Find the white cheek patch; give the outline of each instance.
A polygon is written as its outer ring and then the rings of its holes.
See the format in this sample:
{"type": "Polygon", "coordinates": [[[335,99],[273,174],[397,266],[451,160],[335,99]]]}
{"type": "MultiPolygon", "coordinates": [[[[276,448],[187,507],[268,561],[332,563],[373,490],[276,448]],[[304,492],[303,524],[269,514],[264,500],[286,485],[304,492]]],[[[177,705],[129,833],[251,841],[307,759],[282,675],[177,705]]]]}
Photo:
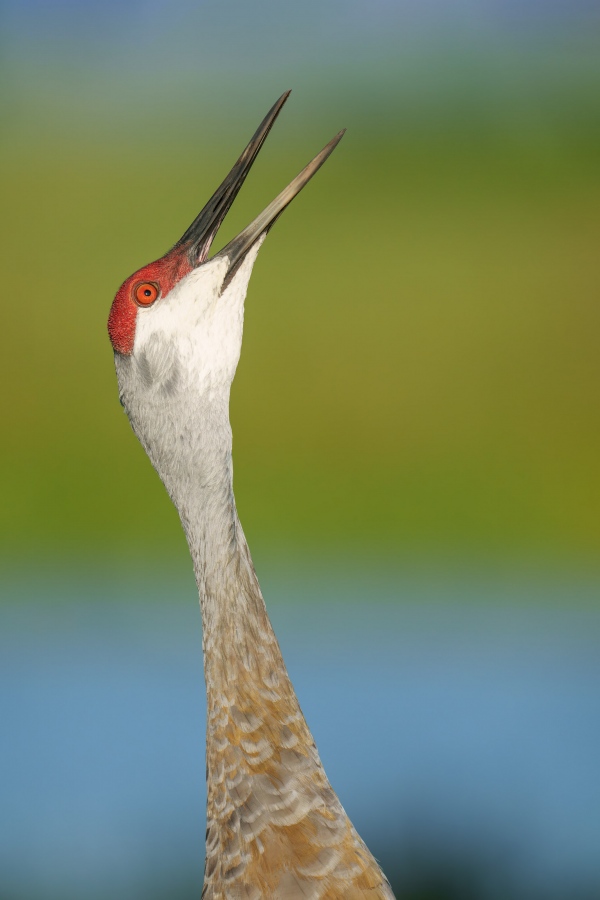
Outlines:
{"type": "Polygon", "coordinates": [[[243,326],[244,302],[253,265],[264,236],[262,236],[251,249],[230,283],[221,295],[220,290],[227,271],[227,259],[216,258],[195,269],[182,279],[166,297],[160,299],[151,308],[139,309],[133,352],[141,379],[146,387],[167,382],[172,377],[174,364],[188,383],[193,384],[203,393],[229,387],[234,377],[241,349],[243,326]]]}

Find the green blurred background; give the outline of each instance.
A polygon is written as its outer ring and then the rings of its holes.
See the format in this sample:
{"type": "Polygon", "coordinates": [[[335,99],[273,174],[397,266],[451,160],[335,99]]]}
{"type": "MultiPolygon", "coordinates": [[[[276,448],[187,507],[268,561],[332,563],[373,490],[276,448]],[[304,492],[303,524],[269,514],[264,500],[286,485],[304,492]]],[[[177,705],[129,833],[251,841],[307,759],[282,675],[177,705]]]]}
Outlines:
{"type": "Polygon", "coordinates": [[[419,11],[396,3],[311,5],[237,4],[39,4],[5,5],[2,120],[4,347],[1,529],[5,560],[76,560],[88,555],[186,565],[186,550],[172,509],[119,408],[105,321],[113,294],[125,276],[162,253],[177,239],[226,172],[269,105],[288,86],[295,91],[218,239],[221,244],[268,202],[339,127],[349,128],[340,149],[269,237],[255,270],[247,303],[244,347],[232,400],[237,501],[252,544],[289,551],[352,552],[426,560],[597,567],[600,542],[598,291],[600,88],[597,18],[589,6],[430,6],[419,11]]]}
{"type": "Polygon", "coordinates": [[[244,345],[232,396],[236,499],[286,658],[334,786],[405,900],[589,900],[599,895],[600,623],[600,413],[599,299],[600,179],[600,8],[595,0],[338,0],[283,4],[274,0],[147,0],[99,2],[0,0],[0,150],[3,317],[1,476],[0,719],[10,740],[0,745],[4,800],[0,806],[0,898],[7,900],[197,897],[201,882],[202,736],[200,626],[189,556],[175,510],[131,431],[118,399],[106,321],[114,292],[127,276],[174,244],[225,175],[269,107],[286,88],[294,91],[216,241],[215,250],[246,225],[342,126],[349,130],[336,152],[270,234],[256,264],[247,300],[244,345]]]}

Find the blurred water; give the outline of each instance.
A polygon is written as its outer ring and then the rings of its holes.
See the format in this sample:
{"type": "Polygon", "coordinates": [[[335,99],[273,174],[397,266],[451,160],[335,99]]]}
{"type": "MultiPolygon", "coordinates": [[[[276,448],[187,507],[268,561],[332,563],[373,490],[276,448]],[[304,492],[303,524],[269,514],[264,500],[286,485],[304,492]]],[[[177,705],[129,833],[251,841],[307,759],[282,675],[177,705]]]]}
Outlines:
{"type": "MultiPolygon", "coordinates": [[[[269,605],[286,661],[331,780],[356,825],[401,889],[412,881],[470,878],[475,890],[427,896],[528,897],[600,897],[600,700],[600,611],[584,601],[597,595],[597,586],[444,582],[303,572],[291,583],[276,577],[266,584],[266,594],[287,601],[269,605]]],[[[56,581],[50,586],[32,582],[8,589],[8,601],[0,607],[0,717],[1,723],[0,896],[39,898],[154,897],[199,896],[202,878],[204,783],[204,713],[200,620],[191,585],[141,584],[133,597],[130,584],[97,580],[92,587],[56,581]]]]}

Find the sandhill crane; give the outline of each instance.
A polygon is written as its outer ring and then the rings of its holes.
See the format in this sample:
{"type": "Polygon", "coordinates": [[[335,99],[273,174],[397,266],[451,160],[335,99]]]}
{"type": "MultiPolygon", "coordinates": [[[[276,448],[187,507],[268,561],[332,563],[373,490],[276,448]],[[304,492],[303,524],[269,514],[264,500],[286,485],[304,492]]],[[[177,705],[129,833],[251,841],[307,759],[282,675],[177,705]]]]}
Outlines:
{"type": "Polygon", "coordinates": [[[287,97],[289,90],[272,107],[229,174],[179,241],[165,256],[134,273],[119,287],[110,312],[108,328],[114,351],[120,398],[134,430],[178,510],[192,557],[202,610],[204,665],[207,696],[207,831],[203,899],[212,900],[258,900],[264,898],[327,900],[394,899],[389,883],[351,823],[327,779],[313,739],[301,711],[268,616],[235,505],[232,483],[232,438],[229,417],[229,394],[241,350],[244,304],[249,278],[261,243],[277,218],[332,152],[344,133],[340,132],[248,227],[209,260],[210,246],[287,97]]]}

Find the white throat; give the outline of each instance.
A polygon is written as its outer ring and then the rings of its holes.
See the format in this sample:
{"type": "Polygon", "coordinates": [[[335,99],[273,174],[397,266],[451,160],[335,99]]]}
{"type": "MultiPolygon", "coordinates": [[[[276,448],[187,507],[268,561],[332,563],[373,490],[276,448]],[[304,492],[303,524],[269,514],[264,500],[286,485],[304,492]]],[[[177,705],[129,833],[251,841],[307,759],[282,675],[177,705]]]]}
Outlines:
{"type": "Polygon", "coordinates": [[[251,272],[264,235],[248,253],[241,266],[224,291],[220,290],[228,268],[227,259],[218,257],[193,270],[180,281],[166,297],[160,299],[149,309],[139,309],[132,358],[143,366],[146,383],[150,374],[155,387],[169,379],[172,366],[176,362],[189,383],[201,395],[212,393],[222,388],[228,391],[234,377],[241,350],[243,330],[244,304],[251,272]]]}
{"type": "Polygon", "coordinates": [[[151,307],[139,311],[133,351],[129,356],[115,355],[121,400],[134,430],[178,509],[190,546],[200,543],[211,557],[218,552],[237,521],[232,484],[232,440],[229,419],[229,394],[241,351],[245,295],[253,265],[262,241],[262,237],[251,250],[225,290],[219,291],[227,269],[227,259],[217,258],[199,267],[183,278],[171,292],[151,307]]]}

